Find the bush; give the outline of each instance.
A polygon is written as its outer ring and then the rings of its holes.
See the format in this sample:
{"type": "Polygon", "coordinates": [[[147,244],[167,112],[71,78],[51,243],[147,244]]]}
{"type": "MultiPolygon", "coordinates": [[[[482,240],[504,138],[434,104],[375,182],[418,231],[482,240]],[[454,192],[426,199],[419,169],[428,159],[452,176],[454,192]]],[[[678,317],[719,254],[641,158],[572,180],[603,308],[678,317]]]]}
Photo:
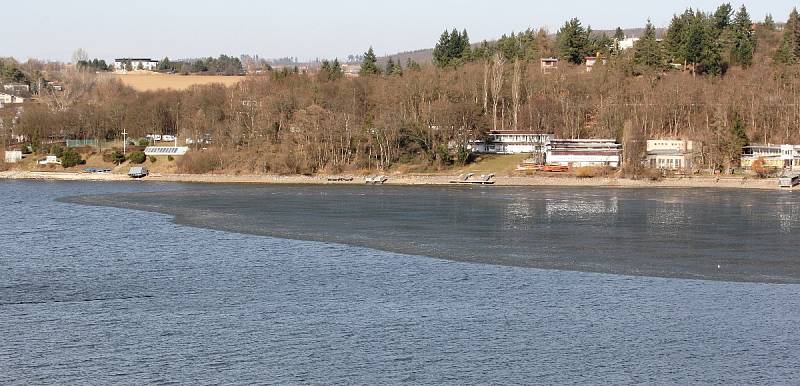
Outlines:
{"type": "Polygon", "coordinates": [[[62,158],[64,154],[64,149],[59,145],[52,145],[49,150],[50,154],[54,155],[59,158],[62,158]]]}
{"type": "Polygon", "coordinates": [[[21,149],[22,153],[26,155],[32,153],[31,146],[27,144],[26,144],[21,147],[21,149]]]}
{"type": "Polygon", "coordinates": [[[72,149],[68,149],[63,152],[61,158],[63,168],[68,168],[76,166],[85,162],[81,159],[81,155],[72,149]]]}
{"type": "Polygon", "coordinates": [[[200,152],[191,152],[180,158],[177,164],[179,171],[190,174],[202,174],[211,172],[221,167],[222,165],[220,152],[215,151],[204,151],[200,152]]]}
{"type": "Polygon", "coordinates": [[[175,160],[173,156],[169,155],[167,158],[167,160],[171,162],[175,160]]]}
{"type": "Polygon", "coordinates": [[[155,163],[157,160],[158,159],[154,156],[150,156],[149,159],[151,163],[155,163]]]}
{"type": "Polygon", "coordinates": [[[143,138],[138,140],[137,145],[141,147],[146,147],[150,145],[150,140],[146,138],[143,138]]]}
{"type": "Polygon", "coordinates": [[[145,162],[146,158],[144,152],[138,151],[134,152],[132,152],[128,157],[128,159],[131,163],[136,164],[141,164],[145,162]]]}
{"type": "Polygon", "coordinates": [[[608,176],[613,171],[608,167],[577,167],[574,172],[577,178],[591,178],[608,176]]]}

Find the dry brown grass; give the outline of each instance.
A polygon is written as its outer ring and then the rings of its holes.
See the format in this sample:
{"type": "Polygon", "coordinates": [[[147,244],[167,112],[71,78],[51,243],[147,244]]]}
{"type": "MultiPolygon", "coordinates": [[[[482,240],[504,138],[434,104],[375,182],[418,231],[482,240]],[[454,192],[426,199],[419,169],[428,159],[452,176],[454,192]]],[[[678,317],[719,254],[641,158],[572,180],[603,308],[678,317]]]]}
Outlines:
{"type": "Polygon", "coordinates": [[[134,73],[132,74],[113,74],[112,76],[138,91],[152,91],[169,89],[176,90],[184,90],[195,85],[206,85],[218,83],[227,86],[235,85],[247,78],[244,76],[219,76],[197,75],[185,75],[150,73],[134,73]]]}
{"type": "Polygon", "coordinates": [[[613,170],[608,167],[579,167],[573,170],[577,178],[586,178],[605,177],[609,176],[613,174],[613,170]]]}

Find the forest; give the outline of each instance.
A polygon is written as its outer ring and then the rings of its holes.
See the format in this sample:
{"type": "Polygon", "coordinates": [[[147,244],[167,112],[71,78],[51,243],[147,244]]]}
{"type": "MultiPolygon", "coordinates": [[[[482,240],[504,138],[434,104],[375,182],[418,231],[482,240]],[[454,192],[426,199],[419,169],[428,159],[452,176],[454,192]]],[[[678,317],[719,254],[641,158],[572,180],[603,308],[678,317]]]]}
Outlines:
{"type": "MultiPolygon", "coordinates": [[[[688,9],[676,14],[667,29],[659,31],[649,22],[633,49],[621,50],[618,43],[625,36],[619,28],[613,37],[597,33],[577,19],[570,19],[555,35],[539,29],[509,34],[494,42],[470,43],[467,31],[445,31],[435,44],[433,65],[394,61],[379,65],[372,48],[364,54],[359,78],[344,77],[338,60],[325,61],[321,70],[312,72],[268,71],[251,77],[235,86],[197,86],[185,91],[136,92],[110,77],[88,71],[62,69],[58,76],[65,85],[64,93],[41,93],[38,103],[26,104],[22,115],[14,116],[8,108],[0,111],[7,142],[11,133],[25,135],[33,146],[55,139],[119,139],[123,131],[136,138],[152,133],[175,134],[182,138],[212,138],[210,146],[193,156],[204,167],[186,169],[199,172],[214,170],[261,173],[310,173],[368,169],[435,170],[469,162],[468,141],[483,137],[491,130],[528,130],[570,138],[614,138],[624,144],[627,158],[636,158],[644,139],[691,139],[702,145],[697,165],[705,169],[727,170],[738,163],[741,147],[749,142],[800,143],[800,18],[794,9],[784,23],[776,23],[771,16],[754,23],[746,9],[724,4],[710,12],[688,9]],[[538,59],[558,56],[559,71],[543,73],[538,59]],[[589,73],[583,62],[587,56],[598,56],[606,65],[595,65],[589,73]]],[[[44,64],[20,63],[5,58],[0,69],[9,76],[48,72],[44,64]]]]}

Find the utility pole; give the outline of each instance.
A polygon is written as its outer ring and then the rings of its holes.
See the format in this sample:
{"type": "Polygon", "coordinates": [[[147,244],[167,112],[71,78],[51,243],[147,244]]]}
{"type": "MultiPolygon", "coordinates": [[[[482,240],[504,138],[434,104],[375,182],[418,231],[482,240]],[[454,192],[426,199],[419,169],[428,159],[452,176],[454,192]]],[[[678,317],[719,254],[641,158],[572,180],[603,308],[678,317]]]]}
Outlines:
{"type": "Polygon", "coordinates": [[[124,128],[122,133],[123,137],[123,155],[127,154],[126,153],[127,138],[127,134],[128,134],[124,128]]]}

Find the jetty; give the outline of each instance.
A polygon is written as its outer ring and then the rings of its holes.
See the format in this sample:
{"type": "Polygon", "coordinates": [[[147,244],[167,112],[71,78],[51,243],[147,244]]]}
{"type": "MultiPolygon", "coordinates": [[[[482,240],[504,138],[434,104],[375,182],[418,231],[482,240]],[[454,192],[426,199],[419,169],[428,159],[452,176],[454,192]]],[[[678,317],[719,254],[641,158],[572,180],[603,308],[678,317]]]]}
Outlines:
{"type": "Polygon", "coordinates": [[[493,179],[496,175],[493,173],[482,175],[476,179],[471,178],[475,175],[474,173],[460,174],[456,179],[449,181],[452,184],[462,184],[485,185],[492,185],[496,183],[493,179]]]}

